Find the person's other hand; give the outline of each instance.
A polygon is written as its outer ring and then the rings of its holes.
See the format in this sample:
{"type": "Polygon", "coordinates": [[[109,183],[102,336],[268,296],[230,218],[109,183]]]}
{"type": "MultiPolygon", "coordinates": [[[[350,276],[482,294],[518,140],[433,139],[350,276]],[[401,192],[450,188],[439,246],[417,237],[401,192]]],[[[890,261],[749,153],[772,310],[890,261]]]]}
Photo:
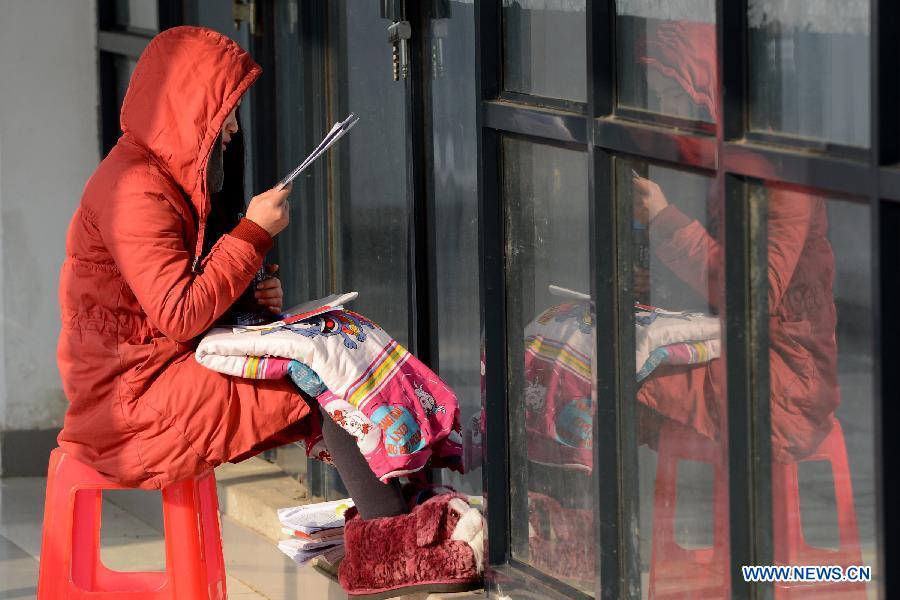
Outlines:
{"type": "Polygon", "coordinates": [[[646,225],[656,217],[656,215],[668,206],[668,202],[660,187],[654,182],[648,179],[637,176],[633,176],[634,192],[633,196],[634,210],[634,218],[639,222],[646,225]]]}
{"type": "Polygon", "coordinates": [[[254,197],[249,204],[245,216],[263,228],[273,237],[286,228],[289,222],[289,205],[287,199],[292,187],[289,185],[280,190],[274,188],[254,197]]]}
{"type": "MultiPolygon", "coordinates": [[[[266,279],[257,284],[255,288],[255,296],[256,300],[260,305],[264,306],[274,313],[280,313],[283,307],[283,291],[281,282],[278,278],[273,276],[266,279]]],[[[266,269],[268,273],[273,274],[279,269],[277,264],[266,265],[266,269]]]]}

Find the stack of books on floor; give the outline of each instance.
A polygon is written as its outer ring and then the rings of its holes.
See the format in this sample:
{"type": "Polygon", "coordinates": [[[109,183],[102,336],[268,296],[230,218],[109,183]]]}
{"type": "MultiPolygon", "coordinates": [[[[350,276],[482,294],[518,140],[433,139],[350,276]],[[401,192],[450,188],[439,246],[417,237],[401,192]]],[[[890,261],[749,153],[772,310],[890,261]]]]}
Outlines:
{"type": "Polygon", "coordinates": [[[282,531],[292,537],[278,543],[279,549],[291,558],[299,565],[304,565],[318,557],[318,561],[328,567],[334,567],[344,555],[344,512],[354,505],[352,500],[348,499],[278,509],[278,517],[282,527],[282,531]]]}

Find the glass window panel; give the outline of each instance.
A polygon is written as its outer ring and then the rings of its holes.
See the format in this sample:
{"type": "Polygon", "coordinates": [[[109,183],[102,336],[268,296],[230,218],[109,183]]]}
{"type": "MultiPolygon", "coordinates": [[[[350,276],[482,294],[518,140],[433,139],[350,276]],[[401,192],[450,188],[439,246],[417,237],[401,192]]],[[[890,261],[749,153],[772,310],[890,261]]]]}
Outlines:
{"type": "Polygon", "coordinates": [[[113,61],[115,72],[116,100],[117,104],[115,108],[116,114],[120,112],[130,81],[131,77],[137,64],[136,60],[124,56],[114,55],[113,61]]]}
{"type": "Polygon", "coordinates": [[[340,20],[337,42],[342,50],[338,70],[341,114],[332,116],[334,121],[353,112],[361,118],[354,130],[335,147],[340,158],[340,180],[336,189],[337,209],[332,217],[333,234],[336,238],[336,287],[343,291],[359,291],[359,299],[353,302],[355,308],[376,322],[404,345],[408,345],[408,234],[409,230],[404,86],[393,82],[384,67],[390,50],[385,41],[386,20],[381,19],[379,0],[350,0],[340,3],[340,20]]]}
{"type": "Polygon", "coordinates": [[[869,89],[870,62],[869,49],[869,0],[819,0],[815,1],[749,0],[750,110],[751,128],[762,132],[774,132],[807,139],[844,145],[865,147],[870,144],[869,89]]]}
{"type": "Polygon", "coordinates": [[[503,194],[506,228],[507,341],[509,362],[511,509],[512,552],[516,558],[592,594],[595,576],[595,547],[593,531],[594,496],[591,487],[593,396],[593,319],[589,299],[589,234],[586,153],[509,138],[503,142],[504,170],[503,194]]]}
{"type": "Polygon", "coordinates": [[[156,1],[150,0],[115,0],[115,16],[116,24],[123,28],[130,29],[137,29],[155,32],[159,30],[158,6],[156,1]]]}
{"type": "Polygon", "coordinates": [[[722,213],[712,178],[632,160],[616,160],[616,188],[625,206],[634,206],[631,248],[633,263],[637,404],[639,519],[641,567],[647,584],[643,586],[644,597],[729,598],[728,491],[725,377],[721,311],[723,294],[722,213]]]}
{"type": "Polygon", "coordinates": [[[433,173],[432,181],[436,228],[434,234],[436,305],[438,328],[438,367],[441,377],[457,393],[464,433],[464,450],[468,469],[466,475],[448,471],[442,474],[444,481],[469,494],[480,494],[482,489],[481,457],[480,330],[477,196],[476,183],[477,177],[474,5],[469,2],[453,2],[442,5],[436,2],[439,12],[432,14],[427,42],[431,45],[431,106],[433,173]]]}
{"type": "MultiPolygon", "coordinates": [[[[873,389],[872,271],[870,210],[867,205],[825,198],[798,189],[768,185],[754,188],[754,194],[766,195],[768,219],[770,377],[773,460],[772,471],[775,563],[789,565],[877,565],[875,422],[877,410],[873,389]]],[[[829,598],[876,597],[875,583],[826,584],[817,588],[829,598]]]]}
{"type": "Polygon", "coordinates": [[[667,3],[656,0],[621,0],[616,3],[617,19],[618,103],[623,107],[697,121],[713,122],[717,119],[716,100],[716,49],[715,0],[673,0],[667,3]]]}
{"type": "Polygon", "coordinates": [[[504,52],[503,77],[505,90],[544,97],[586,101],[586,45],[585,0],[503,0],[503,20],[504,52]]]}

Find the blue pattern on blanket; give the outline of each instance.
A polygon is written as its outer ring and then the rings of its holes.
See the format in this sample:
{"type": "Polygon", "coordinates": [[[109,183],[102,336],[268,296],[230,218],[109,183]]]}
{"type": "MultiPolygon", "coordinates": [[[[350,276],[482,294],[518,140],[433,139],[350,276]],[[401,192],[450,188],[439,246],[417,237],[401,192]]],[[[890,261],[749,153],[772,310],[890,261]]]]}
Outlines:
{"type": "Polygon", "coordinates": [[[288,373],[291,379],[300,390],[313,398],[317,397],[324,392],[327,388],[319,376],[308,366],[298,361],[292,360],[288,368],[288,373]]]}

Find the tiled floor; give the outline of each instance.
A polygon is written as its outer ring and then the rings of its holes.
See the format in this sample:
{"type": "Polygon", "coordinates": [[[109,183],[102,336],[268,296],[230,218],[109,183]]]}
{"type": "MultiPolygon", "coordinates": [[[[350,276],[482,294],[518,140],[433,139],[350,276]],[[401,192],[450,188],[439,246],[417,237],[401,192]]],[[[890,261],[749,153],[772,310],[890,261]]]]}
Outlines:
{"type": "MultiPolygon", "coordinates": [[[[45,480],[41,478],[0,479],[0,600],[24,599],[35,598],[41,537],[41,529],[45,480]]],[[[101,555],[105,565],[116,570],[156,570],[162,568],[164,560],[163,540],[161,534],[143,522],[107,501],[104,505],[101,555]]],[[[229,597],[244,600],[263,600],[270,597],[257,592],[233,576],[229,576],[227,582],[229,597]]],[[[253,535],[244,535],[241,552],[250,554],[259,549],[270,551],[269,544],[253,535]]],[[[274,567],[296,571],[296,567],[285,558],[274,567]]]]}

